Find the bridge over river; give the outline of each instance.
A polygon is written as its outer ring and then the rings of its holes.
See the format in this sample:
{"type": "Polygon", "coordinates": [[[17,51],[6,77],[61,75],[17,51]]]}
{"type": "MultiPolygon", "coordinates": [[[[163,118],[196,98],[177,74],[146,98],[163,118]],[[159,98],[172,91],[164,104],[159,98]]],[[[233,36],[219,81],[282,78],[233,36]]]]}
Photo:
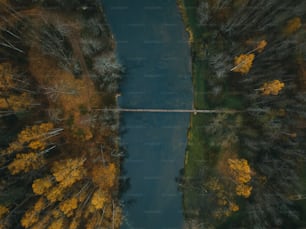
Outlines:
{"type": "Polygon", "coordinates": [[[104,111],[123,112],[135,112],[154,113],[191,113],[195,114],[202,113],[234,113],[241,112],[237,110],[225,109],[215,109],[211,110],[191,109],[164,109],[144,108],[123,108],[117,107],[119,108],[112,108],[98,109],[96,110],[104,111]]]}

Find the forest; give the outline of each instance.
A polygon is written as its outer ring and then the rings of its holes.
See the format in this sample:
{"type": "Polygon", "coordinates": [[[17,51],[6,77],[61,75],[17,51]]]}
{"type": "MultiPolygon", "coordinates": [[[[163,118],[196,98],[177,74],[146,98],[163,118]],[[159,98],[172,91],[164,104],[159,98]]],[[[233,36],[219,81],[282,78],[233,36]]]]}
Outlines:
{"type": "Polygon", "coordinates": [[[234,113],[200,114],[191,116],[191,124],[188,135],[188,143],[185,160],[185,167],[182,173],[180,184],[183,194],[184,213],[188,228],[304,228],[306,224],[306,172],[305,168],[306,88],[306,2],[301,0],[285,1],[269,0],[177,0],[186,26],[191,47],[194,94],[194,106],[198,109],[231,109],[234,113]]]}
{"type": "Polygon", "coordinates": [[[119,125],[119,115],[102,109],[117,106],[116,97],[118,82],[122,69],[115,56],[115,43],[105,20],[100,2],[93,0],[42,0],[38,1],[0,0],[0,124],[0,229],[32,228],[43,229],[67,229],[120,228],[122,216],[121,205],[118,199],[120,166],[119,125]]]}

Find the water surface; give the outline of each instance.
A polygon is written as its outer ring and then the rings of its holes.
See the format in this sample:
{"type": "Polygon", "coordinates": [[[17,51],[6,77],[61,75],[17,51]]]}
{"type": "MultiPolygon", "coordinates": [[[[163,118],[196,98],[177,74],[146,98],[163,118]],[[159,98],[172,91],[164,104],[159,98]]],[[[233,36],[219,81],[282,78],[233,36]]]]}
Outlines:
{"type": "MultiPolygon", "coordinates": [[[[190,62],[190,53],[187,41],[187,36],[175,0],[102,0],[108,22],[117,42],[117,51],[120,62],[127,68],[127,74],[123,76],[120,87],[121,95],[119,102],[120,107],[129,108],[157,108],[190,109],[192,105],[192,90],[190,62]]],[[[168,229],[173,228],[177,229],[182,228],[183,218],[181,194],[177,189],[175,179],[183,165],[184,156],[186,145],[186,137],[189,120],[189,114],[161,113],[123,113],[122,118],[122,127],[124,131],[121,137],[121,143],[127,150],[128,157],[124,160],[124,167],[130,180],[131,187],[123,196],[123,201],[133,202],[125,205],[124,212],[126,219],[122,228],[168,229]]]]}

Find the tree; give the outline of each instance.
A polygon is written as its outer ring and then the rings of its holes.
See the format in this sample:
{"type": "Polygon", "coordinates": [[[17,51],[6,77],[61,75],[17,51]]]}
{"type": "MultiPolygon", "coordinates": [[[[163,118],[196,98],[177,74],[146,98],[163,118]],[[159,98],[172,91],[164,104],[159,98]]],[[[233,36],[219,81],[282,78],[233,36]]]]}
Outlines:
{"type": "Polygon", "coordinates": [[[262,52],[266,46],[267,45],[267,41],[265,40],[261,40],[258,44],[256,48],[255,49],[258,53],[262,52]]]}
{"type": "Polygon", "coordinates": [[[61,202],[59,206],[60,210],[68,217],[72,216],[73,215],[73,211],[78,207],[78,199],[74,197],[73,197],[69,199],[61,202]]]}
{"type": "Polygon", "coordinates": [[[33,184],[32,185],[33,192],[38,195],[42,195],[46,193],[52,186],[52,182],[50,178],[48,177],[44,177],[46,178],[42,178],[34,180],[33,184]]]}
{"type": "Polygon", "coordinates": [[[274,81],[267,82],[262,85],[259,90],[263,92],[261,93],[264,95],[278,95],[280,91],[284,88],[285,84],[282,82],[278,80],[272,80],[274,81]]]}
{"type": "Polygon", "coordinates": [[[55,220],[49,225],[48,229],[63,229],[64,227],[64,219],[65,218],[61,217],[55,220]]]}
{"type": "Polygon", "coordinates": [[[7,214],[9,210],[9,209],[3,205],[0,205],[0,219],[4,217],[3,216],[7,214]]]}
{"type": "Polygon", "coordinates": [[[239,183],[246,183],[250,181],[251,179],[251,170],[247,160],[243,159],[228,159],[228,164],[230,173],[233,177],[236,182],[239,183]]]}
{"type": "Polygon", "coordinates": [[[236,194],[243,197],[248,198],[251,194],[252,187],[247,184],[251,179],[251,170],[247,160],[243,159],[228,159],[229,172],[232,177],[233,178],[236,185],[236,194]]]}
{"type": "Polygon", "coordinates": [[[241,54],[240,56],[236,57],[235,56],[234,62],[235,66],[231,69],[231,71],[238,72],[243,74],[247,74],[252,66],[255,56],[252,52],[251,54],[241,54]]]}
{"type": "Polygon", "coordinates": [[[7,153],[10,154],[17,151],[17,152],[22,150],[27,147],[33,150],[38,150],[39,152],[46,147],[48,138],[58,135],[59,133],[62,129],[54,129],[54,127],[52,123],[43,123],[41,124],[40,124],[29,127],[26,128],[19,133],[16,141],[12,142],[6,150],[7,153]]]}
{"type": "Polygon", "coordinates": [[[302,25],[301,19],[299,17],[295,17],[295,18],[290,19],[287,23],[283,30],[283,33],[287,36],[291,35],[292,34],[298,30],[302,25]]]}
{"type": "Polygon", "coordinates": [[[30,210],[27,210],[25,214],[23,216],[21,220],[21,225],[26,228],[28,228],[38,221],[39,220],[39,216],[37,212],[33,209],[28,209],[30,210]]]}
{"type": "Polygon", "coordinates": [[[14,160],[14,161],[9,164],[8,168],[13,175],[17,174],[21,172],[29,172],[29,171],[41,168],[45,163],[45,162],[44,158],[40,155],[33,152],[29,152],[31,153],[19,154],[17,154],[15,159],[14,160]]]}
{"type": "Polygon", "coordinates": [[[102,189],[108,189],[113,187],[115,183],[116,179],[116,168],[114,163],[110,163],[110,164],[106,166],[100,165],[94,166],[91,173],[93,181],[96,185],[97,185],[102,189]]]}
{"type": "Polygon", "coordinates": [[[98,189],[93,195],[92,199],[91,200],[91,204],[94,206],[96,210],[102,209],[105,204],[106,203],[108,199],[106,194],[105,193],[104,194],[102,190],[98,189]]]}
{"type": "Polygon", "coordinates": [[[72,186],[74,183],[82,179],[86,173],[86,170],[83,165],[84,165],[85,159],[81,158],[77,158],[73,159],[68,159],[54,163],[52,167],[52,173],[56,180],[59,184],[60,187],[64,188],[72,186]]]}

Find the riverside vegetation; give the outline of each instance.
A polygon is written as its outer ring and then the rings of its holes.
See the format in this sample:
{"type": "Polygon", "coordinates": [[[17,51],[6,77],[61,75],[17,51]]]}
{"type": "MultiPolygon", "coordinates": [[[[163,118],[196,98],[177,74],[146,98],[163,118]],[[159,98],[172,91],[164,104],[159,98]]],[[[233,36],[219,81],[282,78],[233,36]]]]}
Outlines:
{"type": "Polygon", "coordinates": [[[305,16],[306,2],[301,0],[288,1],[218,0],[177,0],[190,36],[191,52],[193,61],[194,105],[196,109],[234,109],[242,112],[227,114],[199,114],[191,116],[191,125],[188,137],[189,141],[185,159],[185,166],[181,179],[181,186],[183,193],[184,212],[188,228],[300,228],[306,226],[305,144],[306,110],[306,38],[305,16]]]}
{"type": "Polygon", "coordinates": [[[0,228],[64,229],[119,228],[121,221],[121,208],[118,198],[118,182],[120,159],[118,140],[118,117],[114,114],[96,109],[116,106],[117,82],[122,69],[116,60],[114,52],[115,45],[104,18],[102,9],[99,3],[93,0],[49,0],[34,1],[0,0],[0,54],[0,120],[1,124],[0,193],[0,228]]]}

